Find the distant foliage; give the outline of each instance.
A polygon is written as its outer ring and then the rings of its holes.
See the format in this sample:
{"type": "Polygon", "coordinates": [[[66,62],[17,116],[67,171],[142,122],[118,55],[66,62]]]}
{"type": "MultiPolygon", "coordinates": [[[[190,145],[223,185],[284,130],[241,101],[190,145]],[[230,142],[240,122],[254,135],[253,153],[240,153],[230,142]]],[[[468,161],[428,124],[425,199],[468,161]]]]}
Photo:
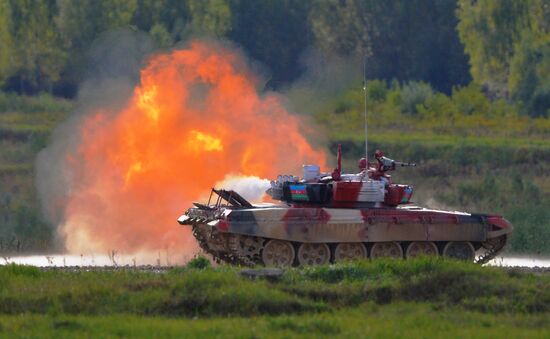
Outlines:
{"type": "Polygon", "coordinates": [[[15,57],[12,32],[12,16],[10,4],[6,1],[0,1],[0,24],[0,43],[2,47],[0,50],[0,86],[3,86],[6,80],[12,76],[14,72],[13,62],[15,57]]]}
{"type": "MultiPolygon", "coordinates": [[[[550,118],[531,119],[522,115],[522,104],[510,103],[503,99],[491,100],[479,85],[472,83],[466,86],[453,88],[450,95],[435,91],[426,83],[413,81],[404,83],[395,82],[389,83],[377,80],[367,81],[367,105],[370,120],[379,128],[394,128],[400,125],[399,129],[431,131],[437,134],[464,135],[513,135],[522,136],[545,135],[550,132],[550,118]]],[[[322,124],[331,124],[332,128],[326,131],[331,135],[352,135],[361,138],[363,126],[364,94],[359,86],[337,96],[321,111],[315,114],[316,120],[322,124]]]]}
{"type": "Polygon", "coordinates": [[[388,90],[386,82],[381,80],[372,80],[367,82],[366,87],[367,94],[369,102],[370,101],[377,102],[381,102],[385,101],[388,93],[388,90]]]}
{"type": "Polygon", "coordinates": [[[8,0],[0,2],[0,45],[0,88],[30,94],[45,91],[65,96],[73,96],[89,61],[87,52],[94,41],[108,31],[124,28],[148,33],[160,48],[170,48],[192,37],[214,37],[233,41],[243,48],[249,56],[265,65],[271,76],[268,86],[278,88],[299,77],[304,70],[304,56],[312,47],[327,56],[368,57],[368,76],[372,78],[427,81],[440,90],[449,92],[453,85],[462,85],[469,81],[468,63],[456,31],[456,0],[400,0],[387,2],[374,0],[324,1],[300,0],[265,0],[261,1],[239,0],[131,0],[79,1],[63,0],[53,1],[8,0]]]}
{"type": "Polygon", "coordinates": [[[309,18],[316,45],[326,52],[354,56],[367,59],[367,77],[389,80],[396,78],[402,81],[416,80],[429,82],[434,88],[449,93],[453,85],[465,85],[470,79],[467,58],[458,38],[456,30],[457,19],[455,15],[456,0],[416,0],[400,1],[354,0],[345,1],[330,0],[326,1],[314,1],[310,13],[309,18]]]}
{"type": "MultiPolygon", "coordinates": [[[[368,0],[265,0],[261,1],[239,0],[127,0],[83,1],[61,0],[55,1],[7,0],[0,2],[0,90],[29,94],[36,94],[43,91],[67,97],[73,97],[90,61],[87,53],[94,42],[106,32],[118,29],[129,29],[147,33],[160,49],[171,48],[192,37],[212,37],[231,40],[244,49],[246,54],[263,65],[270,76],[265,88],[281,88],[304,73],[307,53],[313,48],[327,59],[334,55],[349,57],[353,60],[367,60],[367,78],[388,81],[395,79],[401,83],[423,82],[440,92],[450,95],[454,87],[463,87],[473,80],[491,100],[503,99],[518,105],[520,113],[534,117],[547,117],[550,113],[550,0],[531,1],[519,0],[400,0],[390,1],[368,0]]],[[[420,88],[408,88],[404,94],[404,110],[412,115],[417,113],[416,103],[420,88]]]]}
{"type": "Polygon", "coordinates": [[[0,113],[5,112],[22,112],[26,113],[45,112],[68,112],[72,107],[72,103],[71,101],[53,97],[52,95],[46,93],[42,93],[36,96],[22,96],[12,93],[6,93],[0,92],[0,113]]]}
{"type": "Polygon", "coordinates": [[[421,82],[409,82],[400,89],[400,94],[401,112],[409,114],[418,114],[418,107],[416,106],[423,104],[429,99],[433,96],[433,90],[429,84],[421,82]]]}
{"type": "Polygon", "coordinates": [[[513,0],[489,1],[480,1],[460,0],[458,13],[459,23],[457,27],[461,40],[470,59],[472,78],[479,84],[485,86],[492,97],[511,99],[524,103],[522,112],[531,116],[548,116],[550,105],[550,76],[550,1],[546,0],[535,1],[513,0]]]}
{"type": "Polygon", "coordinates": [[[227,1],[221,0],[204,0],[202,1],[189,1],[188,6],[190,14],[191,20],[190,24],[190,33],[199,35],[203,34],[212,35],[218,37],[224,37],[231,28],[231,10],[227,1]]]}

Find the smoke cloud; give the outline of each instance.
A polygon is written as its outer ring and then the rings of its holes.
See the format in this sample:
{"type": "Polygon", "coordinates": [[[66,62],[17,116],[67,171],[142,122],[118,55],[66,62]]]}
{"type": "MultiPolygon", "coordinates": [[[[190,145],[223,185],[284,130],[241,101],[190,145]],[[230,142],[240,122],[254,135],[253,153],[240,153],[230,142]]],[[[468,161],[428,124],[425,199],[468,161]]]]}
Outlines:
{"type": "Polygon", "coordinates": [[[328,103],[340,94],[345,92],[353,87],[359,88],[363,80],[362,63],[360,59],[353,57],[344,57],[336,55],[329,55],[310,48],[301,58],[301,62],[306,70],[302,76],[282,91],[289,101],[290,109],[295,112],[313,114],[326,109],[328,103]]]}
{"type": "Polygon", "coordinates": [[[214,187],[218,187],[236,191],[243,197],[251,202],[256,203],[262,202],[266,194],[265,193],[268,188],[270,188],[270,180],[266,179],[262,179],[258,177],[254,176],[243,177],[243,176],[234,175],[230,175],[226,176],[223,181],[217,183],[214,187]]]}
{"type": "MultiPolygon", "coordinates": [[[[59,229],[60,225],[64,224],[66,217],[65,208],[73,189],[73,184],[78,178],[78,174],[65,165],[69,157],[77,161],[83,161],[76,155],[81,140],[79,130],[85,119],[96,111],[100,111],[107,115],[113,116],[126,105],[128,100],[131,96],[133,89],[139,82],[139,73],[144,57],[153,51],[153,45],[147,35],[123,30],[117,30],[103,35],[92,45],[87,56],[88,60],[88,67],[84,72],[85,79],[82,83],[76,100],[75,108],[67,119],[56,127],[52,134],[49,145],[37,155],[36,164],[35,184],[42,204],[42,213],[48,222],[59,229]]],[[[58,231],[59,241],[64,244],[64,236],[58,231]]]]}
{"type": "Polygon", "coordinates": [[[164,251],[187,258],[197,251],[197,246],[188,227],[181,227],[176,222],[177,217],[218,183],[236,189],[252,201],[260,199],[268,184],[263,178],[274,178],[278,173],[297,173],[302,163],[316,163],[325,167],[325,154],[311,146],[301,132],[302,121],[286,109],[281,96],[274,93],[258,93],[261,81],[241,52],[229,44],[211,41],[193,41],[171,52],[150,54],[152,49],[148,40],[137,33],[119,33],[106,37],[92,48],[89,78],[81,87],[75,111],[53,134],[51,144],[38,155],[36,182],[45,215],[52,224],[56,225],[68,251],[74,253],[105,253],[112,250],[127,254],[131,253],[164,251]]]}

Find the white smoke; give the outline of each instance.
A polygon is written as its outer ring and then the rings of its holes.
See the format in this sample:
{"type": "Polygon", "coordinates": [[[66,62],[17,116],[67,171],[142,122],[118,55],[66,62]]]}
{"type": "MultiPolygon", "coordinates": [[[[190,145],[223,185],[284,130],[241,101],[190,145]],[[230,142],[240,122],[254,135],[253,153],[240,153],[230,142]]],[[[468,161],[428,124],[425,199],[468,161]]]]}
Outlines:
{"type": "Polygon", "coordinates": [[[265,192],[270,186],[270,180],[264,179],[254,176],[245,176],[233,174],[229,174],[221,181],[216,183],[215,188],[221,188],[235,191],[251,202],[261,202],[265,196],[265,192]]]}

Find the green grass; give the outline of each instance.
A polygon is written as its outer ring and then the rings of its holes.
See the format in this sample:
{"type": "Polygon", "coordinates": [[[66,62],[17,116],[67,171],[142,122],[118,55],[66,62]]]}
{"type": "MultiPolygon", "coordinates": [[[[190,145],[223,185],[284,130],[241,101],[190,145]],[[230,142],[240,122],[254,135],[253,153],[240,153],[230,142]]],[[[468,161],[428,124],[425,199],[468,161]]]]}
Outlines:
{"type": "Polygon", "coordinates": [[[354,307],[366,302],[374,302],[381,305],[397,302],[428,302],[443,308],[456,307],[488,313],[541,313],[550,312],[550,276],[536,276],[436,258],[423,258],[418,260],[396,261],[381,260],[288,270],[280,282],[269,282],[262,280],[251,281],[240,276],[238,268],[224,266],[204,269],[186,268],[173,270],[165,274],[148,273],[129,269],[108,272],[86,271],[73,272],[53,270],[43,272],[36,268],[12,265],[0,268],[0,314],[34,313],[39,314],[85,314],[94,315],[119,314],[187,316],[249,316],[328,311],[335,308],[354,307]]]}
{"type": "Polygon", "coordinates": [[[61,316],[24,314],[11,316],[0,316],[0,337],[71,338],[75,337],[102,338],[120,337],[143,338],[252,338],[334,337],[353,338],[363,337],[406,338],[440,337],[445,338],[463,338],[472,337],[541,338],[550,336],[550,326],[547,315],[520,315],[503,314],[498,316],[476,312],[470,312],[458,309],[441,310],[429,304],[406,303],[384,306],[367,303],[356,308],[298,315],[262,316],[249,318],[237,317],[194,318],[162,317],[145,317],[132,315],[96,316],[61,316]]]}
{"type": "MultiPolygon", "coordinates": [[[[547,151],[550,149],[550,138],[543,136],[527,137],[505,136],[464,136],[449,134],[434,134],[429,132],[417,132],[419,131],[405,133],[397,131],[385,130],[377,130],[374,128],[369,134],[369,142],[373,142],[379,144],[388,144],[390,145],[415,143],[433,147],[450,147],[463,146],[475,148],[488,147],[493,148],[497,147],[516,148],[534,148],[543,149],[547,151]]],[[[336,131],[331,138],[334,140],[347,140],[359,143],[364,143],[364,133],[360,133],[351,135],[345,131],[336,131]]]]}
{"type": "Polygon", "coordinates": [[[435,258],[421,258],[407,261],[372,261],[288,270],[280,281],[250,280],[239,275],[239,268],[225,266],[199,269],[193,264],[161,274],[128,269],[112,271],[77,271],[55,270],[44,271],[31,267],[11,265],[0,268],[0,337],[198,337],[332,337],[336,336],[351,337],[366,336],[383,337],[464,337],[499,337],[550,336],[550,275],[537,275],[435,258]]]}

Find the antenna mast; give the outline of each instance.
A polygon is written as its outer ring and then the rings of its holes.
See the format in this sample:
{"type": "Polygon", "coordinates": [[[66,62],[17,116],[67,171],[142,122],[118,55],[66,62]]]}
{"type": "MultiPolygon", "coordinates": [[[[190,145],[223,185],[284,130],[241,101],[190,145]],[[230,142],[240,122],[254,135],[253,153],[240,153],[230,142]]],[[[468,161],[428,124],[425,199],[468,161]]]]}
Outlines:
{"type": "Polygon", "coordinates": [[[367,56],[366,53],[364,57],[363,72],[363,79],[364,101],[364,116],[365,138],[365,158],[368,163],[368,134],[367,113],[367,94],[366,73],[366,68],[367,56]]]}

